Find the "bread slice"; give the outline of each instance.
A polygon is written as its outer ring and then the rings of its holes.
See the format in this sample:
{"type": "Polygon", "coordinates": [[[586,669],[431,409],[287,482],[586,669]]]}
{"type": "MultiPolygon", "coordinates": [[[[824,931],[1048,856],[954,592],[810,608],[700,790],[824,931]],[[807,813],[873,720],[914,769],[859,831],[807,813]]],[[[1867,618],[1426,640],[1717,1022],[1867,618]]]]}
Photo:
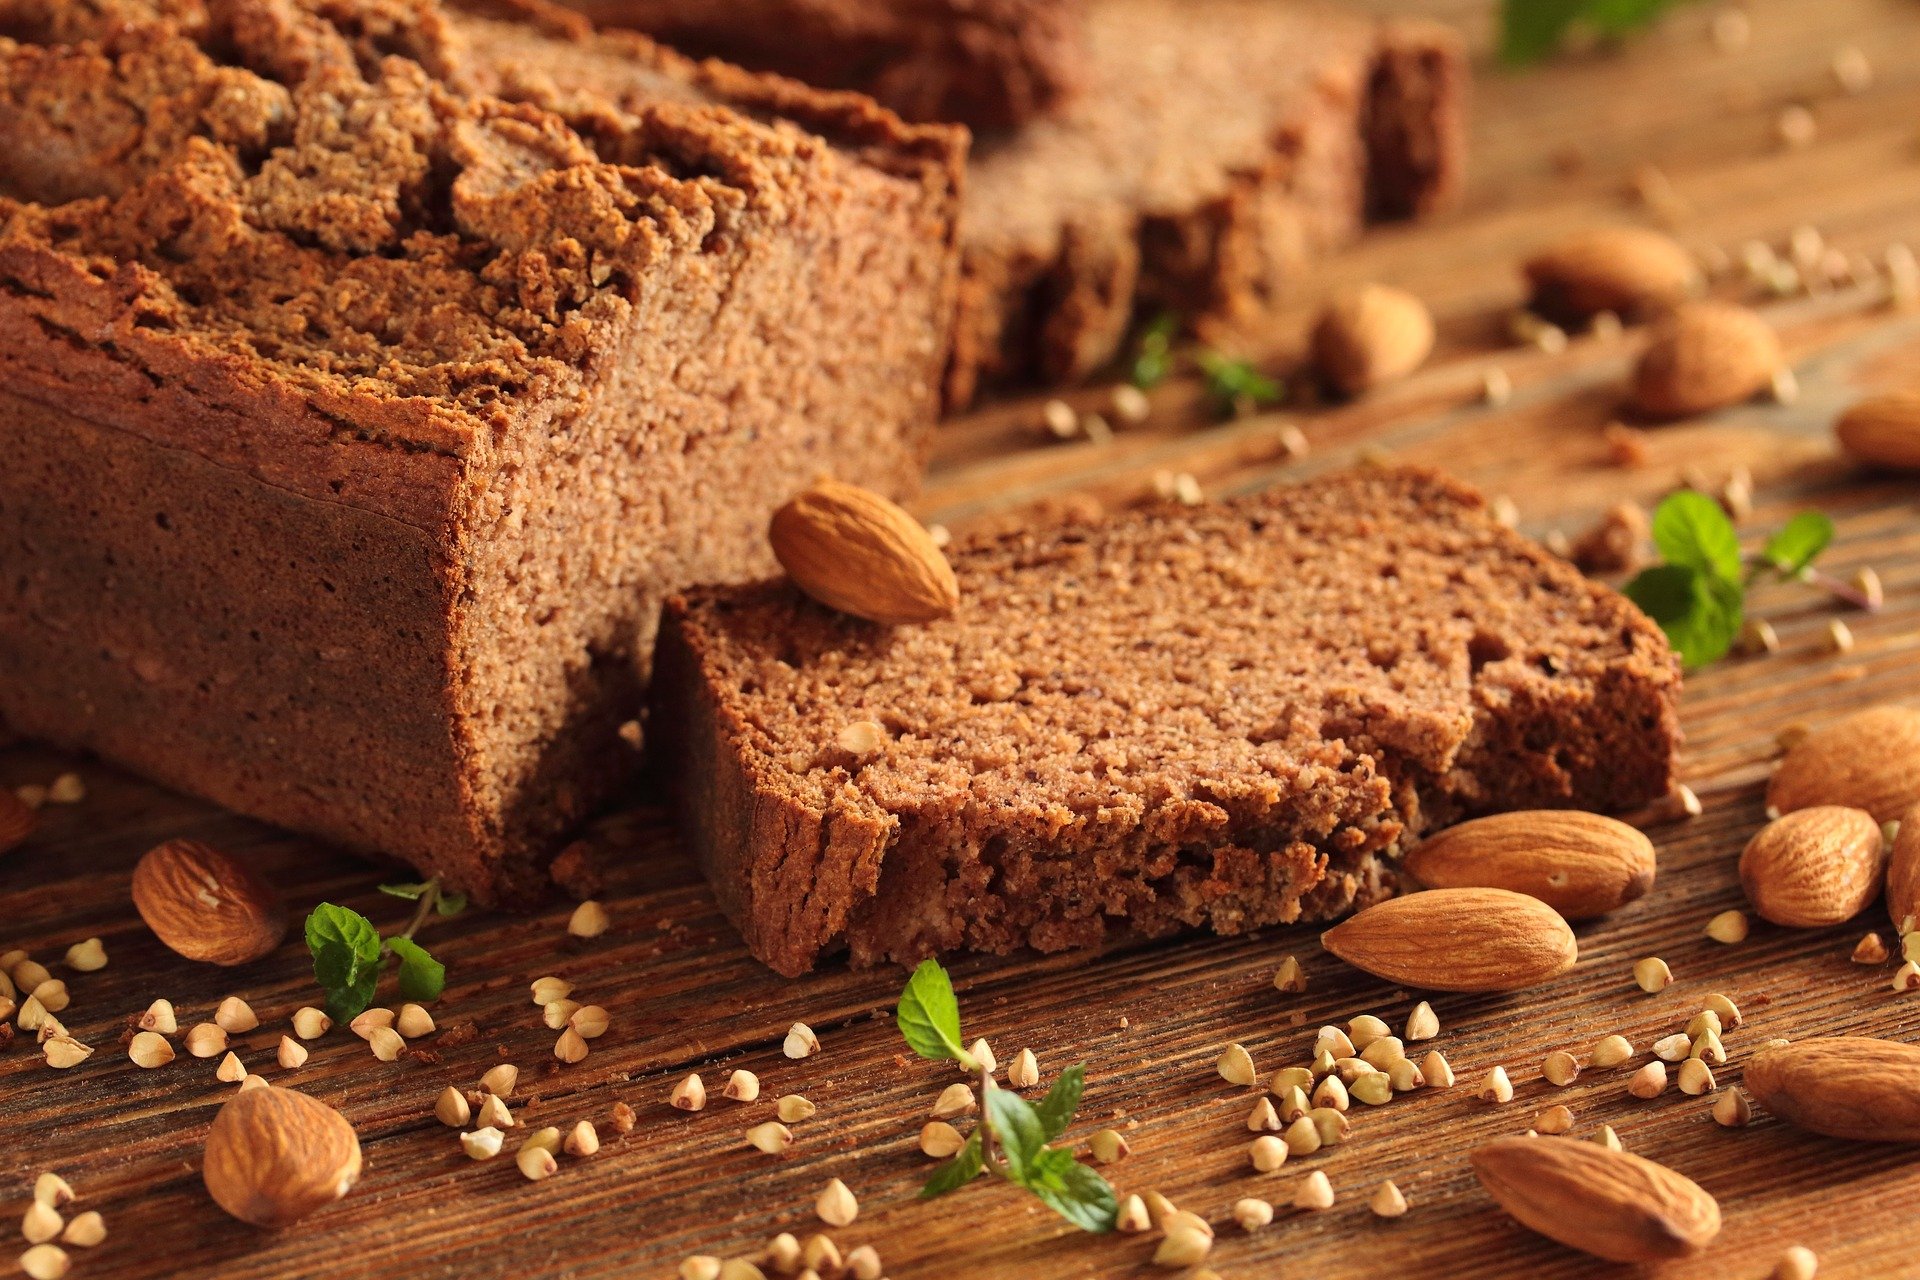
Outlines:
{"type": "Polygon", "coordinates": [[[962,303],[950,398],[961,404],[986,383],[1075,381],[1111,362],[1138,314],[1173,311],[1203,335],[1253,319],[1285,302],[1312,261],[1353,239],[1369,219],[1425,214],[1458,189],[1463,161],[1466,64],[1459,40],[1447,27],[1413,22],[1383,24],[1340,8],[1293,0],[1093,0],[1087,15],[1088,70],[1084,89],[1058,112],[1015,131],[977,136],[967,177],[962,303]]]}
{"type": "Polygon", "coordinates": [[[1660,631],[1623,598],[1498,524],[1473,492],[1428,471],[1364,470],[1235,502],[1128,515],[1094,526],[973,541],[953,553],[963,603],[950,621],[888,629],[827,611],[784,582],[698,589],[670,600],[660,638],[652,724],[691,840],[720,901],[757,957],[782,974],[799,975],[841,945],[858,965],[956,950],[1060,949],[1204,926],[1226,933],[1339,913],[1390,891],[1391,862],[1407,836],[1476,813],[1521,807],[1629,808],[1668,791],[1677,741],[1678,668],[1660,631]]]}
{"type": "Polygon", "coordinates": [[[1052,111],[1074,90],[1083,73],[1085,0],[563,0],[600,25],[640,30],[691,54],[716,57],[785,74],[816,86],[863,91],[910,120],[959,122],[979,129],[1006,128],[1052,111]]]}
{"type": "Polygon", "coordinates": [[[661,598],[679,586],[773,572],[763,530],[769,512],[822,469],[896,495],[916,487],[937,406],[955,283],[960,131],[905,124],[866,101],[689,60],[632,35],[605,49],[581,32],[520,22],[523,6],[399,1],[0,0],[0,478],[0,715],[15,731],[100,755],[248,814],[414,865],[487,902],[533,895],[555,837],[610,792],[637,762],[619,729],[639,712],[661,598]],[[508,31],[512,55],[488,53],[487,36],[508,31]]]}

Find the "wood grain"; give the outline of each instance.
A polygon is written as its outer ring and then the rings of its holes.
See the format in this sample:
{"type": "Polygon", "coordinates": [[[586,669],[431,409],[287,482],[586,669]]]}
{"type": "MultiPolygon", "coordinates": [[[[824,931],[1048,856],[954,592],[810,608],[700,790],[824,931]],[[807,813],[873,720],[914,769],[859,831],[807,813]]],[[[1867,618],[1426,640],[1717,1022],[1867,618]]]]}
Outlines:
{"type": "MultiPolygon", "coordinates": [[[[1256,1176],[1243,1155],[1253,1093],[1221,1082],[1212,1063],[1226,1041],[1245,1042],[1263,1071],[1302,1060],[1316,1026],[1371,1011],[1399,1024],[1416,998],[1341,967],[1306,928],[1058,956],[958,961],[968,1033],[989,1036],[1003,1060],[1031,1045],[1045,1076],[1084,1060],[1091,1083],[1074,1136],[1124,1126],[1135,1154],[1108,1172],[1123,1192],[1157,1188],[1221,1227],[1212,1265],[1226,1276],[1596,1277],[1618,1271],[1531,1235],[1498,1213],[1467,1172],[1465,1151],[1564,1101],[1583,1136],[1612,1123],[1630,1150],[1670,1163],[1718,1195],[1728,1226],[1712,1253],[1659,1275],[1760,1278],[1793,1242],[1819,1251],[1823,1277],[1914,1274],[1910,1204],[1920,1182],[1910,1151],[1813,1138],[1766,1117],[1738,1133],[1712,1124],[1704,1098],[1630,1099],[1624,1070],[1589,1071],[1564,1090],[1539,1079],[1543,1056],[1619,1030],[1644,1047],[1722,989],[1747,1010],[1721,1081],[1765,1038],[1842,1032],[1920,1038],[1920,1005],[1847,957],[1861,931],[1888,926],[1877,907],[1846,928],[1795,932],[1758,924],[1747,943],[1727,948],[1700,933],[1711,914],[1741,904],[1734,860],[1757,825],[1777,732],[1881,700],[1914,700],[1920,661],[1920,492],[1912,482],[1857,473],[1832,453],[1830,419],[1862,390],[1919,384],[1920,315],[1890,310],[1877,284],[1768,303],[1801,378],[1795,404],[1758,404],[1651,433],[1644,467],[1611,466],[1602,442],[1636,338],[1580,339],[1557,355],[1506,346],[1502,318],[1521,296],[1511,264],[1529,247],[1573,225],[1646,215],[1626,190],[1639,166],[1657,164],[1690,210],[1675,229],[1687,243],[1731,248],[1811,223],[1849,253],[1920,237],[1920,11],[1902,0],[1756,1],[1749,48],[1723,55],[1705,39],[1710,6],[1684,8],[1647,40],[1524,75],[1482,77],[1468,206],[1436,225],[1385,231],[1325,269],[1320,286],[1384,278],[1427,297],[1441,323],[1441,349],[1417,377],[1356,403],[1212,424],[1188,379],[1155,390],[1153,419],[1102,446],[1052,442],[1033,399],[997,405],[947,427],[921,513],[956,527],[1042,517],[1067,494],[1120,506],[1151,492],[1156,471],[1189,471],[1212,493],[1241,492],[1345,464],[1365,448],[1438,464],[1516,502],[1527,532],[1575,531],[1621,497],[1654,498],[1692,468],[1714,481],[1745,465],[1757,479],[1756,533],[1815,503],[1840,523],[1829,569],[1877,568],[1888,598],[1879,614],[1844,613],[1809,586],[1765,586],[1753,603],[1780,630],[1781,653],[1729,661],[1688,680],[1684,772],[1706,805],[1693,821],[1647,819],[1662,867],[1653,892],[1607,920],[1580,925],[1581,963],[1549,986],[1518,996],[1436,996],[1443,1049],[1462,1083],[1357,1113],[1349,1144],[1256,1176]],[[1340,1203],[1245,1236],[1226,1216],[1238,1196],[1288,1201],[1299,1175],[1325,1169],[1340,1203]],[[1869,93],[1841,95],[1828,62],[1845,42],[1867,49],[1878,75],[1869,93]],[[1812,147],[1780,150],[1771,123],[1787,102],[1811,103],[1821,128],[1812,147]],[[1383,1177],[1398,1180],[1413,1210],[1391,1223],[1370,1216],[1365,1198],[1383,1177]],[[1516,1080],[1517,1100],[1499,1108],[1474,1100],[1471,1084],[1497,1062],[1516,1080]],[[1678,980],[1657,997],[1632,985],[1632,961],[1659,954],[1678,980]],[[1287,953],[1308,964],[1308,992],[1281,996],[1268,979],[1287,953]],[[1494,363],[1513,378],[1512,400],[1489,406],[1478,391],[1494,363]],[[1844,615],[1859,643],[1845,656],[1825,647],[1827,621],[1844,615]],[[1289,459],[1282,431],[1303,428],[1313,451],[1289,459]]],[[[800,982],[780,981],[744,955],[651,796],[636,795],[590,834],[618,863],[606,895],[615,927],[591,942],[566,937],[564,905],[532,918],[477,914],[430,926],[452,980],[435,1016],[478,1034],[390,1065],[337,1029],[293,1072],[272,1064],[292,1010],[316,997],[297,936],[264,961],[231,972],[187,964],[163,949],[130,910],[127,879],[139,853],[167,837],[201,839],[252,861],[301,913],[324,897],[396,926],[407,913],[364,864],[94,765],[19,745],[0,753],[0,782],[18,786],[78,767],[90,789],[83,804],[47,807],[32,842],[0,862],[0,941],[52,964],[70,943],[98,934],[113,958],[102,972],[72,975],[67,1026],[99,1051],[78,1069],[55,1073],[21,1040],[0,1052],[0,1207],[22,1210],[34,1172],[57,1168],[108,1221],[108,1241],[76,1256],[74,1277],[667,1276],[687,1253],[748,1254],[776,1231],[818,1231],[810,1203],[828,1177],[845,1178],[863,1207],[839,1244],[875,1243],[893,1278],[1149,1275],[1150,1239],[1076,1235],[1031,1202],[985,1183],[933,1205],[913,1197],[929,1168],[913,1137],[948,1073],[904,1056],[888,1016],[901,974],[832,968],[800,982]],[[200,1144],[227,1087],[201,1059],[139,1071],[121,1047],[127,1022],[158,995],[175,1001],[184,1029],[230,992],[251,1000],[263,1026],[234,1039],[250,1068],[338,1105],[362,1135],[367,1174],[350,1197],[296,1229],[269,1235],[224,1218],[199,1186],[200,1144]],[[602,1121],[602,1153],[531,1185],[505,1159],[474,1165],[430,1112],[435,1094],[505,1060],[523,1067],[515,1110],[523,1126],[602,1121]],[[615,1019],[585,1063],[561,1068],[526,987],[544,973],[565,975],[615,1019]],[[762,1101],[681,1114],[665,1103],[674,1080],[697,1068],[714,1089],[736,1065],[761,1074],[762,1101]],[[819,1105],[784,1160],[748,1150],[741,1135],[789,1091],[819,1105]],[[819,1056],[789,1063],[778,1045],[796,1018],[820,1033],[819,1056]],[[604,1125],[616,1100],[640,1114],[624,1139],[604,1125]]],[[[1304,327],[1306,308],[1248,341],[1284,369],[1304,327]]],[[[1434,6],[1485,36],[1490,4],[1449,0],[1434,6]]],[[[1069,398],[1098,408],[1107,392],[1091,387],[1069,398]]]]}

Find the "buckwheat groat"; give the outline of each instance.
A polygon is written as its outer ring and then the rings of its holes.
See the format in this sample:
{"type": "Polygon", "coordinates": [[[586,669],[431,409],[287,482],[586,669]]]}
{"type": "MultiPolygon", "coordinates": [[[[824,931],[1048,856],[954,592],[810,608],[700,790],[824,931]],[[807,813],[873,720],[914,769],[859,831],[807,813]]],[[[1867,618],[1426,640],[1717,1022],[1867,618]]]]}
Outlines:
{"type": "Polygon", "coordinates": [[[522,26],[514,65],[488,60],[484,24],[533,13],[518,4],[445,9],[429,0],[221,0],[0,0],[0,451],[0,716],[16,731],[101,755],[244,812],[413,864],[488,902],[531,892],[551,838],[608,791],[633,760],[617,729],[637,713],[660,599],[677,585],[769,573],[765,516],[820,470],[897,494],[915,485],[947,347],[959,141],[952,131],[907,127],[869,103],[688,61],[630,35],[604,84],[579,71],[561,94],[537,74],[540,57],[587,66],[601,50],[565,27],[522,26]]]}
{"type": "Polygon", "coordinates": [[[720,900],[759,959],[791,976],[844,945],[856,963],[910,962],[938,950],[1083,947],[1121,930],[1150,936],[1203,925],[1225,933],[1339,913],[1385,892],[1402,838],[1466,815],[1513,807],[1633,807],[1667,792],[1677,740],[1678,671],[1660,631],[1624,599],[1502,527],[1470,491],[1427,471],[1362,471],[1233,503],[1125,516],[1091,526],[970,541],[952,553],[962,602],[951,620],[892,629],[834,614],[783,583],[697,589],[668,602],[653,695],[662,761],[674,771],[684,823],[720,900]]]}

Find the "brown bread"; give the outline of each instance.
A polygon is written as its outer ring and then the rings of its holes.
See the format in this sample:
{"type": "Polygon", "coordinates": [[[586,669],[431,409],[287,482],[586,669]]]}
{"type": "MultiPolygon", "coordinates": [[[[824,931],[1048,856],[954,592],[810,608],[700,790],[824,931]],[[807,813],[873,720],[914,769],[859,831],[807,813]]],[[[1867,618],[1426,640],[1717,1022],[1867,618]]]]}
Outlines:
{"type": "Polygon", "coordinates": [[[0,450],[0,716],[17,731],[96,753],[241,811],[413,864],[486,901],[532,893],[550,840],[613,787],[635,758],[617,732],[638,710],[660,598],[679,585],[771,573],[766,516],[822,469],[895,496],[916,485],[945,355],[955,267],[958,133],[906,125],[868,102],[687,60],[635,36],[593,38],[579,21],[529,4],[358,0],[303,7],[269,0],[0,0],[0,450]]]}
{"type": "Polygon", "coordinates": [[[1661,633],[1624,599],[1499,525],[1472,492],[1424,470],[1362,471],[1227,504],[1127,515],[1093,526],[974,540],[951,551],[961,602],[951,619],[892,629],[830,612],[784,582],[693,591],[670,602],[660,640],[654,716],[660,759],[675,775],[685,825],[720,899],[758,957],[780,972],[797,975],[843,944],[857,962],[912,961],[935,951],[1088,946],[1123,930],[1152,936],[1204,924],[1225,933],[1339,913],[1384,894],[1403,838],[1467,815],[1515,807],[1628,808],[1667,792],[1677,738],[1678,673],[1661,633]]]}

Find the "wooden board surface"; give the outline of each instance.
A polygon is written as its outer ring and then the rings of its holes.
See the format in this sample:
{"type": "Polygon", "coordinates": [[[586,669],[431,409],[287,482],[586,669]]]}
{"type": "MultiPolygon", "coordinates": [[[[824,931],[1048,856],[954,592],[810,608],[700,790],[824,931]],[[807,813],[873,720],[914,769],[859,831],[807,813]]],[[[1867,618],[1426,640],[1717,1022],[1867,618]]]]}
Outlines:
{"type": "MultiPolygon", "coordinates": [[[[1441,352],[1411,381],[1356,404],[1211,424],[1187,380],[1156,390],[1154,418],[1103,445],[1050,441],[1032,401],[985,410],[946,428],[923,514],[951,525],[1024,518],[1064,493],[1122,505],[1150,492],[1157,471],[1190,471],[1210,493],[1241,492],[1351,461],[1362,447],[1443,465],[1516,503],[1527,532],[1574,531],[1621,497],[1655,498],[1691,467],[1712,481],[1746,465],[1759,489],[1750,531],[1817,504],[1838,518],[1835,571],[1875,566],[1887,586],[1884,611],[1843,613],[1810,587],[1767,587],[1754,602],[1784,641],[1779,654],[1730,661],[1688,680],[1684,773],[1706,803],[1700,818],[1649,822],[1662,862],[1656,891],[1610,920],[1580,927],[1582,963],[1558,982],[1520,997],[1439,997],[1439,1040],[1463,1084],[1357,1114],[1350,1142],[1262,1177],[1246,1166],[1244,1118],[1256,1094],[1221,1082],[1212,1063],[1227,1041],[1245,1042],[1263,1072],[1304,1058],[1315,1027],[1368,1011],[1400,1024],[1415,997],[1340,968],[1307,928],[1115,948],[1103,954],[957,962],[968,1033],[988,1035],[1003,1059],[1030,1045],[1046,1074],[1085,1061],[1091,1082],[1074,1135],[1125,1126],[1135,1154],[1108,1172],[1122,1192],[1158,1189],[1220,1226],[1212,1265],[1225,1276],[1588,1276],[1620,1271],[1531,1236],[1500,1214],[1471,1179],[1464,1153],[1559,1101],[1574,1108],[1579,1136],[1611,1123],[1629,1148],[1690,1173],[1719,1197],[1728,1224],[1713,1252],[1660,1274],[1761,1278],[1788,1243],[1814,1247],[1827,1277],[1920,1275],[1910,1208],[1920,1177],[1909,1151],[1816,1139],[1766,1119],[1739,1133],[1713,1125],[1701,1098],[1630,1099],[1624,1071],[1590,1071],[1563,1091],[1538,1078],[1543,1056],[1620,1030],[1641,1046],[1682,1024],[1709,991],[1727,991],[1746,1011],[1723,1082],[1764,1038],[1842,1031],[1920,1037],[1920,1005],[1846,957],[1879,910],[1848,928],[1796,933],[1763,926],[1734,948],[1702,937],[1707,918],[1741,902],[1733,859],[1757,825],[1777,731],[1875,702],[1920,697],[1920,488],[1856,473],[1829,446],[1831,416],[1865,388],[1920,384],[1920,314],[1889,309],[1877,283],[1768,302],[1799,373],[1801,396],[1657,431],[1643,467],[1612,466],[1602,440],[1635,339],[1580,339],[1558,355],[1507,346],[1503,318],[1521,295],[1511,264],[1528,247],[1576,224],[1648,216],[1628,188],[1641,165],[1657,165],[1686,209],[1675,230],[1689,244],[1727,247],[1812,225],[1851,254],[1920,239],[1920,10],[1905,0],[1756,1],[1749,47],[1724,54],[1705,37],[1710,7],[1689,8],[1627,53],[1574,59],[1525,76],[1484,76],[1476,105],[1474,184],[1465,208],[1434,225],[1386,231],[1327,267],[1322,284],[1389,279],[1429,298],[1442,324],[1441,352]],[[1341,1199],[1328,1213],[1280,1212],[1266,1232],[1243,1236],[1226,1214],[1241,1195],[1285,1201],[1312,1168],[1325,1169],[1341,1199]],[[1878,76],[1866,94],[1840,94],[1828,68],[1844,43],[1866,50],[1878,76]],[[1774,117],[1791,102],[1810,104],[1820,125],[1813,146],[1782,150],[1774,117]],[[1496,1062],[1513,1074],[1519,1096],[1503,1108],[1475,1101],[1470,1085],[1496,1062]],[[1404,1187],[1413,1211],[1391,1223],[1368,1214],[1365,1198],[1385,1176],[1404,1187]],[[1679,979],[1658,997],[1632,986],[1632,961],[1665,956],[1679,979]],[[1289,952],[1309,966],[1310,990],[1283,997],[1267,981],[1289,952]],[[1492,407],[1478,392],[1493,363],[1516,385],[1510,402],[1492,407]],[[1830,652],[1825,628],[1837,616],[1853,627],[1854,652],[1830,652]],[[1313,451],[1294,461],[1281,443],[1288,423],[1304,429],[1313,451]]],[[[929,1167],[913,1138],[946,1072],[904,1056],[888,1014],[901,975],[833,967],[800,982],[781,981],[746,957],[649,797],[597,823],[591,839],[616,856],[609,934],[585,943],[564,935],[564,906],[532,919],[474,914],[431,928],[452,980],[436,1016],[480,1034],[392,1065],[336,1030],[293,1072],[272,1064],[290,1013],[316,996],[297,937],[267,960],[233,973],[183,963],[150,936],[129,907],[128,872],[141,851],[170,836],[202,839],[257,861],[300,912],[324,896],[396,925],[406,913],[364,864],[92,764],[17,746],[0,753],[0,784],[34,783],[76,767],[90,788],[83,804],[48,808],[35,841],[0,864],[0,941],[51,963],[74,940],[102,936],[113,962],[72,981],[68,1028],[100,1051],[76,1070],[52,1072],[23,1040],[0,1052],[0,1210],[22,1211],[34,1172],[57,1168],[109,1222],[106,1244],[76,1255],[74,1277],[667,1276],[687,1253],[750,1254],[776,1231],[820,1231],[810,1203],[828,1177],[844,1178],[863,1206],[839,1245],[875,1244],[892,1277],[1145,1276],[1151,1239],[1081,1236],[1006,1188],[982,1184],[931,1205],[913,1198],[929,1167]],[[261,1234],[217,1213],[199,1184],[200,1147],[224,1086],[207,1060],[138,1071],[121,1049],[127,1019],[163,995],[195,1022],[230,992],[248,997],[264,1025],[236,1039],[250,1068],[338,1105],[362,1135],[367,1173],[348,1199],[287,1233],[261,1234]],[[602,1121],[605,1149],[535,1186],[506,1159],[475,1165],[429,1111],[436,1093],[505,1060],[522,1066],[521,1125],[602,1121]],[[566,976],[615,1019],[586,1062],[562,1069],[526,985],[546,972],[566,976]],[[760,1073],[764,1101],[683,1114],[665,1104],[673,1080],[697,1068],[715,1088],[735,1066],[760,1073]],[[746,1149],[740,1136],[789,1091],[819,1105],[780,1161],[746,1149]],[[796,1018],[819,1031],[821,1055],[790,1063],[778,1044],[796,1018]],[[617,1100],[639,1113],[635,1131],[616,1139],[604,1124],[617,1100]]],[[[1485,33],[1489,5],[1451,0],[1432,6],[1485,33]]],[[[1295,315],[1260,340],[1283,363],[1302,327],[1295,315]]]]}

